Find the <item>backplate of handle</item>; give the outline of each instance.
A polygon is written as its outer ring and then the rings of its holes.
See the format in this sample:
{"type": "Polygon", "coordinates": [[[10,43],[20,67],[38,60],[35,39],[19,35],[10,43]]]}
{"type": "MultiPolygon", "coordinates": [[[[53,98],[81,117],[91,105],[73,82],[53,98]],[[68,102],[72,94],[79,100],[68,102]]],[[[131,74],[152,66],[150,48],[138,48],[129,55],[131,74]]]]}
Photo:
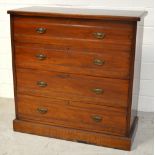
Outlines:
{"type": "Polygon", "coordinates": [[[93,63],[96,65],[101,66],[106,62],[103,60],[98,59],[94,59],[93,63]]]}
{"type": "Polygon", "coordinates": [[[46,87],[47,85],[47,83],[43,81],[38,81],[37,84],[39,87],[46,87]]]}
{"type": "Polygon", "coordinates": [[[94,120],[93,121],[97,122],[101,122],[102,121],[102,117],[98,115],[93,115],[90,117],[94,120]]]}
{"type": "Polygon", "coordinates": [[[105,33],[101,32],[97,32],[93,33],[94,37],[98,39],[104,39],[105,35],[105,33]]]}
{"type": "Polygon", "coordinates": [[[37,112],[41,113],[42,114],[46,114],[48,111],[48,109],[44,108],[37,108],[37,112]]]}
{"type": "Polygon", "coordinates": [[[36,32],[40,34],[44,34],[46,32],[46,28],[38,27],[40,28],[36,28],[36,32]]]}
{"type": "Polygon", "coordinates": [[[48,57],[44,54],[36,54],[36,58],[39,60],[44,60],[48,57]]]}
{"type": "Polygon", "coordinates": [[[92,91],[97,94],[103,94],[104,90],[101,88],[93,88],[92,91]]]}

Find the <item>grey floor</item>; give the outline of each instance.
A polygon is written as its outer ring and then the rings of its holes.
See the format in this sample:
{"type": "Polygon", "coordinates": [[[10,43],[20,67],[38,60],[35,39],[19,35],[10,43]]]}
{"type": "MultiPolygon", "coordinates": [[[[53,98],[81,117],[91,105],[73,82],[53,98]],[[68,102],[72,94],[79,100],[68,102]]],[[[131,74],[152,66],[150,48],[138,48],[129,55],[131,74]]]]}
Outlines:
{"type": "Polygon", "coordinates": [[[32,135],[14,132],[12,128],[12,121],[15,117],[13,100],[9,99],[4,99],[0,98],[0,155],[153,155],[153,142],[154,144],[153,137],[154,133],[153,132],[153,114],[151,113],[140,113],[140,117],[139,121],[138,130],[133,144],[132,151],[128,152],[129,151],[124,151],[102,147],[95,146],[91,145],[83,144],[56,139],[43,137],[32,135]]]}

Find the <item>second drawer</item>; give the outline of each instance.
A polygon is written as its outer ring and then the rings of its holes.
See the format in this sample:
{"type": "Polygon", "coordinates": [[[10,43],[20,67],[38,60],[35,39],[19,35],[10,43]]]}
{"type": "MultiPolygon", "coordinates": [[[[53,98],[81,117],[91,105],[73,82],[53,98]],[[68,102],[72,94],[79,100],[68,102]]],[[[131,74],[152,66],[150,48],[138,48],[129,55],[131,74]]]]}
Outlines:
{"type": "Polygon", "coordinates": [[[15,53],[16,63],[17,67],[26,68],[39,69],[51,71],[58,71],[62,72],[75,73],[88,75],[97,76],[116,78],[120,78],[127,79],[129,78],[130,54],[130,52],[111,49],[104,50],[98,49],[94,50],[82,49],[77,51],[77,50],[62,49],[46,48],[42,47],[38,48],[34,45],[24,46],[24,43],[23,45],[17,46],[15,48],[15,53]]]}

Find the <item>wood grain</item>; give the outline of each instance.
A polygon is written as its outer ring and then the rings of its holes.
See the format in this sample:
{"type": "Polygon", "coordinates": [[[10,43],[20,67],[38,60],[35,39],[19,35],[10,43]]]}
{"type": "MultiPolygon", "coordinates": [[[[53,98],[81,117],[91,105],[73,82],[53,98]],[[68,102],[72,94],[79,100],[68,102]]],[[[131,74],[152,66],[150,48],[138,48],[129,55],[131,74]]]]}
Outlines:
{"type": "MultiPolygon", "coordinates": [[[[44,136],[61,139],[68,140],[76,142],[80,142],[90,144],[103,146],[117,148],[117,149],[128,150],[128,152],[131,148],[131,137],[127,137],[115,136],[107,134],[92,132],[90,132],[82,130],[73,129],[69,128],[65,128],[56,126],[46,125],[29,121],[14,120],[14,130],[16,131],[39,135],[44,136]]],[[[132,134],[131,135],[132,137],[132,134]]]]}

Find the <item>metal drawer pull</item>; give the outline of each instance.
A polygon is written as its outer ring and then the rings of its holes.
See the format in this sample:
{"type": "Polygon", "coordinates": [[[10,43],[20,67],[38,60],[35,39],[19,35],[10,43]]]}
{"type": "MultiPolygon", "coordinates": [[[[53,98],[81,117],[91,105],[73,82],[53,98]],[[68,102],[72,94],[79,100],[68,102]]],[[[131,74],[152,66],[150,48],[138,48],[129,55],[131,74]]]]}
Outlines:
{"type": "Polygon", "coordinates": [[[37,108],[37,112],[41,113],[42,114],[46,114],[48,111],[48,109],[44,108],[37,108]]]}
{"type": "Polygon", "coordinates": [[[46,28],[43,28],[39,27],[41,28],[36,28],[36,32],[40,34],[44,34],[46,32],[46,28]]]}
{"type": "Polygon", "coordinates": [[[44,60],[48,57],[46,55],[42,54],[37,54],[36,57],[38,60],[44,60]]]}
{"type": "Polygon", "coordinates": [[[104,92],[103,89],[99,88],[96,88],[92,89],[93,92],[97,94],[102,94],[104,92]]]}
{"type": "Polygon", "coordinates": [[[47,83],[43,81],[38,81],[37,84],[39,87],[46,87],[47,85],[47,83]]]}
{"type": "Polygon", "coordinates": [[[100,66],[104,64],[106,62],[104,60],[96,59],[95,58],[93,62],[95,65],[99,65],[100,66]]]}
{"type": "Polygon", "coordinates": [[[98,39],[103,39],[105,37],[105,33],[100,32],[96,32],[92,35],[96,36],[94,37],[98,39]]]}
{"type": "Polygon", "coordinates": [[[93,115],[92,118],[95,122],[101,122],[102,121],[102,117],[97,115],[93,115]]]}

